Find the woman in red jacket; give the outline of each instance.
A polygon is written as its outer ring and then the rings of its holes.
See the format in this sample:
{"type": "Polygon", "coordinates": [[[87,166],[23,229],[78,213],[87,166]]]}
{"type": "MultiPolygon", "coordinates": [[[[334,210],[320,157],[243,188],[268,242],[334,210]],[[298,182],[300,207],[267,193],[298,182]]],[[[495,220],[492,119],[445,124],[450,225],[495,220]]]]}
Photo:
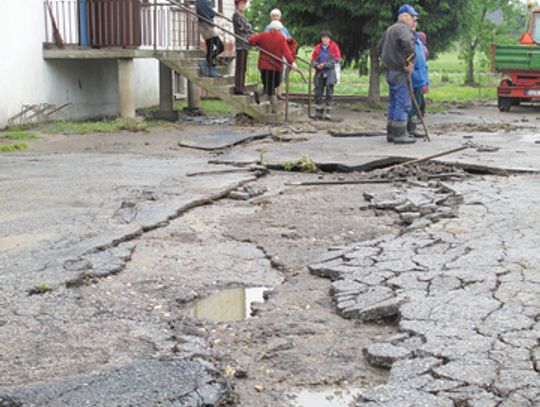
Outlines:
{"type": "Polygon", "coordinates": [[[249,40],[252,45],[255,45],[272,54],[279,59],[276,59],[262,52],[260,53],[258,66],[261,74],[261,78],[265,93],[269,99],[272,113],[276,113],[276,89],[281,82],[281,74],[283,70],[283,63],[281,62],[283,58],[296,69],[295,58],[290,49],[286,39],[280,32],[282,25],[279,21],[273,21],[269,26],[270,31],[261,33],[250,37],[249,40]]]}

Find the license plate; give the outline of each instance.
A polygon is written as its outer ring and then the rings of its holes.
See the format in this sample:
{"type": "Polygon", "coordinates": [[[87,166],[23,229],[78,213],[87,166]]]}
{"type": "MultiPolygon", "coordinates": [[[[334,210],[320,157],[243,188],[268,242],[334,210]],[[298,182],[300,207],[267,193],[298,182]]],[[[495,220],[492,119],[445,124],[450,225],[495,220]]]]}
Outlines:
{"type": "Polygon", "coordinates": [[[540,90],[527,90],[526,93],[526,95],[536,96],[540,96],[540,90]]]}

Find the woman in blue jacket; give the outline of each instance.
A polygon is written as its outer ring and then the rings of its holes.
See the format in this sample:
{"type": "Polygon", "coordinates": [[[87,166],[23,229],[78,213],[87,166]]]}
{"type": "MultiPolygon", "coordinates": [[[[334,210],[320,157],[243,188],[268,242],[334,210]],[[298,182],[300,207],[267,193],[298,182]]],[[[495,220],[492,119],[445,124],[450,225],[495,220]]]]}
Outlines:
{"type": "MultiPolygon", "coordinates": [[[[420,114],[423,116],[425,112],[425,101],[424,94],[428,92],[429,88],[427,57],[427,49],[422,39],[426,38],[424,32],[415,32],[415,51],[416,57],[415,59],[414,70],[411,75],[412,85],[414,93],[414,96],[420,109],[420,114]]],[[[424,137],[424,135],[417,132],[417,118],[418,114],[414,102],[410,111],[409,110],[407,128],[408,133],[417,137],[424,137]]]]}

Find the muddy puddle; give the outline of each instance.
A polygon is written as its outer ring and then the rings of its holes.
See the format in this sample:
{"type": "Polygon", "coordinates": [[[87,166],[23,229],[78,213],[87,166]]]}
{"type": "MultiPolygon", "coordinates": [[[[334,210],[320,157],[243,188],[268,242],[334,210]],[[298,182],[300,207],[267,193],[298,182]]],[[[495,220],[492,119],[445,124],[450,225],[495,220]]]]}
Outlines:
{"type": "Polygon", "coordinates": [[[249,288],[243,287],[238,287],[220,291],[210,296],[199,301],[193,306],[184,310],[183,313],[191,318],[201,320],[206,320],[214,322],[227,322],[243,320],[251,317],[251,307],[254,302],[264,302],[264,292],[271,289],[267,287],[253,287],[249,288]]]}
{"type": "Polygon", "coordinates": [[[361,390],[359,389],[314,389],[306,390],[308,389],[293,394],[289,394],[290,404],[291,407],[349,407],[355,405],[355,402],[361,390]]]}

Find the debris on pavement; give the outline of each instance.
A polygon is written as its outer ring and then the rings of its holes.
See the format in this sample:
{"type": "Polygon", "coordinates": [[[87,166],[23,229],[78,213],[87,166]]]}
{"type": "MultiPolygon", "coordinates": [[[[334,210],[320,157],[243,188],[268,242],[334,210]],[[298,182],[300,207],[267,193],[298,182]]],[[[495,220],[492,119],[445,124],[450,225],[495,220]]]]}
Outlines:
{"type": "Polygon", "coordinates": [[[235,200],[248,200],[254,197],[262,195],[267,191],[267,187],[260,187],[252,185],[246,185],[234,191],[232,191],[228,194],[228,198],[235,200]]]}

